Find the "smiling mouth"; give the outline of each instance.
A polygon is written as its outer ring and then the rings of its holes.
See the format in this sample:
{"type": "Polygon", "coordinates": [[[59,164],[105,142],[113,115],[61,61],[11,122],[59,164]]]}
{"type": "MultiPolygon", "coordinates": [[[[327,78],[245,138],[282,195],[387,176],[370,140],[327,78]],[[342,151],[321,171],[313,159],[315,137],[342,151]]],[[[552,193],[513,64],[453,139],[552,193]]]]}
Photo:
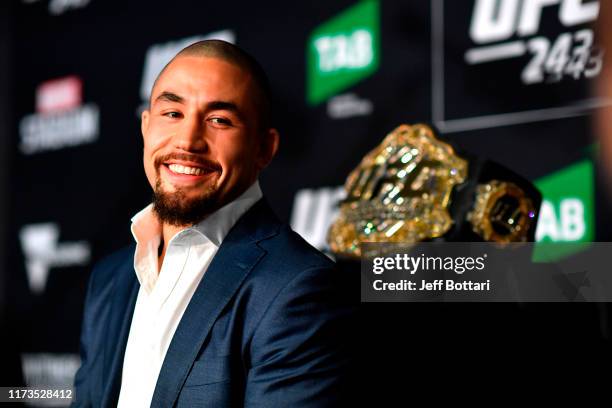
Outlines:
{"type": "Polygon", "coordinates": [[[186,163],[166,162],[161,164],[168,176],[170,176],[172,183],[180,183],[178,184],[200,182],[221,173],[221,169],[217,168],[212,165],[209,165],[197,163],[186,163]]]}
{"type": "Polygon", "coordinates": [[[200,176],[198,175],[203,175],[207,172],[203,169],[198,167],[185,166],[177,164],[165,164],[172,172],[178,174],[191,175],[200,176]]]}

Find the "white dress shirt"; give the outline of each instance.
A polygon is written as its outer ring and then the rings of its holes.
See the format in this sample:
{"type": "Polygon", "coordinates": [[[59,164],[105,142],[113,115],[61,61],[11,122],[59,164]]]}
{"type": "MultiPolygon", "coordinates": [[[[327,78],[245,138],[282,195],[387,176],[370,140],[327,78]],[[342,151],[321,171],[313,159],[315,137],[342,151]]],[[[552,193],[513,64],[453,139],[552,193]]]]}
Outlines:
{"type": "Polygon", "coordinates": [[[226,235],[236,222],[262,195],[257,181],[235,200],[210,215],[198,224],[180,231],[169,241],[161,268],[158,275],[158,250],[161,240],[161,226],[150,204],[132,218],[131,230],[137,244],[134,257],[134,268],[140,285],[132,320],[123,363],[121,387],[118,408],[137,408],[150,406],[157,380],[169,345],[180,320],[198,285],[226,235]]]}

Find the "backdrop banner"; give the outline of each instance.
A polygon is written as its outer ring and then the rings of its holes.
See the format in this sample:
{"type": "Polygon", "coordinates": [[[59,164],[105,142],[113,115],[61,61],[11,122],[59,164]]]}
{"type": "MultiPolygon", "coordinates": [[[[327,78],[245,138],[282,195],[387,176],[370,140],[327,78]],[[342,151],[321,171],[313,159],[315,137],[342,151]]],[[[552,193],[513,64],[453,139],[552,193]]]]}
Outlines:
{"type": "MultiPolygon", "coordinates": [[[[329,253],[326,235],[344,197],[343,182],[365,154],[401,123],[430,123],[447,140],[474,155],[500,163],[535,184],[543,195],[531,257],[554,261],[583,256],[589,241],[612,241],[610,209],[596,163],[597,150],[591,120],[594,109],[612,102],[592,97],[591,88],[603,69],[603,49],[594,27],[600,15],[600,1],[431,0],[427,1],[344,0],[308,2],[232,0],[221,2],[141,0],[127,2],[92,0],[12,0],[12,37],[10,105],[10,131],[8,137],[10,159],[0,171],[10,175],[2,200],[8,207],[8,223],[2,227],[7,239],[8,264],[2,272],[9,318],[4,323],[12,345],[4,351],[18,357],[27,385],[69,386],[78,367],[79,336],[85,288],[93,263],[131,242],[130,218],[151,201],[151,191],[143,172],[140,114],[147,106],[150,89],[161,68],[183,47],[202,38],[218,38],[238,44],[258,59],[270,77],[275,99],[275,123],[281,134],[280,153],[261,177],[262,190],[278,214],[311,244],[329,253]],[[539,250],[537,243],[572,243],[553,254],[539,250]]],[[[571,313],[552,308],[525,313],[524,307],[491,305],[471,312],[492,318],[486,335],[496,337],[503,321],[519,331],[537,330],[543,321],[574,325],[573,334],[609,338],[606,316],[593,303],[571,313]]],[[[364,329],[385,336],[384,322],[418,314],[419,318],[406,324],[422,337],[441,339],[433,325],[440,315],[462,314],[465,305],[451,304],[429,309],[420,304],[362,304],[364,329]]],[[[463,330],[449,323],[444,333],[463,330]]],[[[352,265],[358,281],[360,264],[352,265]]]]}

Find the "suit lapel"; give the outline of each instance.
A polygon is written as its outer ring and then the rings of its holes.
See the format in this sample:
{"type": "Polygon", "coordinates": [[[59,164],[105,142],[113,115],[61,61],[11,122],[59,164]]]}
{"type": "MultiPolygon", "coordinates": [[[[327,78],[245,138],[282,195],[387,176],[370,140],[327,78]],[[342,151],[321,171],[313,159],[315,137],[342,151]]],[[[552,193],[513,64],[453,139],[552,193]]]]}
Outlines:
{"type": "Polygon", "coordinates": [[[165,357],[158,379],[150,407],[169,407],[173,406],[190,369],[213,325],[218,316],[240,286],[248,274],[265,253],[256,243],[262,239],[275,233],[278,228],[278,222],[263,198],[251,208],[235,225],[224,240],[190,301],[173,337],[165,357]]]}
{"type": "Polygon", "coordinates": [[[133,267],[133,248],[130,254],[118,268],[115,274],[111,298],[112,300],[106,333],[107,337],[104,350],[104,377],[105,381],[102,407],[116,406],[118,401],[123,360],[139,286],[133,267]]]}

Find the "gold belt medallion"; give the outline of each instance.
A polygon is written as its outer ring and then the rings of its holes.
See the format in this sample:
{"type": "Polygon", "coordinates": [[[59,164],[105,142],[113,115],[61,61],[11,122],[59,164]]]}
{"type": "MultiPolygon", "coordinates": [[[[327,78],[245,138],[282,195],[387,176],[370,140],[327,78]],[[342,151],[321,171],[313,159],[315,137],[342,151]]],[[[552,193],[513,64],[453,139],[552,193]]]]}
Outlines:
{"type": "Polygon", "coordinates": [[[456,154],[452,146],[437,139],[429,126],[418,124],[413,126],[401,125],[386,136],[382,143],[366,155],[357,168],[351,172],[345,184],[347,198],[341,203],[339,216],[328,231],[328,242],[333,253],[356,257],[361,256],[359,242],[383,242],[410,243],[444,235],[453,224],[448,209],[452,188],[466,179],[468,162],[456,154]]]}

